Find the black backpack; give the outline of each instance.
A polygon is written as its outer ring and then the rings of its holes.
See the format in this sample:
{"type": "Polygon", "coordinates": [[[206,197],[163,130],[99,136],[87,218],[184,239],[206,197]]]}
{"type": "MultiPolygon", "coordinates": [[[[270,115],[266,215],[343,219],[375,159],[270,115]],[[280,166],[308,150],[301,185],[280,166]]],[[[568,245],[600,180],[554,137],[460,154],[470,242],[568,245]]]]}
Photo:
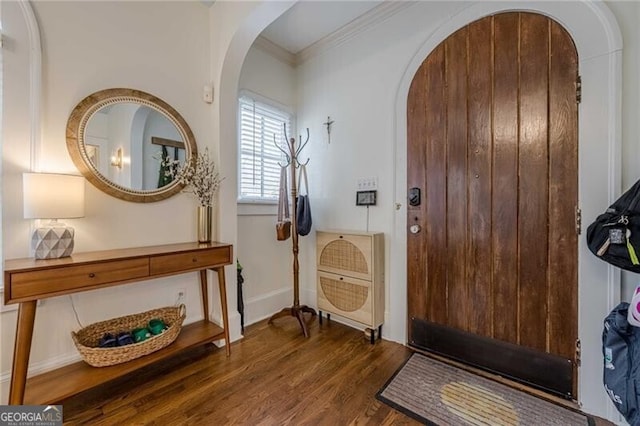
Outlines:
{"type": "Polygon", "coordinates": [[[615,406],[631,426],[640,426],[640,328],[630,325],[627,320],[627,316],[629,304],[623,301],[605,318],[602,337],[604,362],[603,375],[604,388],[615,406]]]}
{"type": "Polygon", "coordinates": [[[591,252],[604,261],[629,271],[640,273],[640,179],[607,209],[605,213],[601,214],[587,229],[587,243],[591,252]]]}

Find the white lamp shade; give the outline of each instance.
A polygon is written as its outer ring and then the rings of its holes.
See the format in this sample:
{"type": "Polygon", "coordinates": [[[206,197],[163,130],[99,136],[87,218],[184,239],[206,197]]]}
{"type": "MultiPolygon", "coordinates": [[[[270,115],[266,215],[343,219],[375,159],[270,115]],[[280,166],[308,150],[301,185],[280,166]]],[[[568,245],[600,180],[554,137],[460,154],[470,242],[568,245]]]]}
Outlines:
{"type": "Polygon", "coordinates": [[[56,219],[84,217],[85,178],[81,176],[44,173],[23,173],[23,203],[25,219],[56,219]]]}

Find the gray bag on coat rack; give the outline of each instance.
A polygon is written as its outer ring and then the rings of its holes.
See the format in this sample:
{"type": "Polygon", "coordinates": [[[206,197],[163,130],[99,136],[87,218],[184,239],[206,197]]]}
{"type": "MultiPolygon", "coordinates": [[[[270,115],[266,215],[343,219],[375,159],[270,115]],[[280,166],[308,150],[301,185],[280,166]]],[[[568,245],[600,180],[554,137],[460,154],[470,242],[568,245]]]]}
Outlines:
{"type": "Polygon", "coordinates": [[[306,165],[300,165],[300,169],[298,181],[298,185],[299,193],[297,199],[296,221],[297,227],[297,233],[302,236],[308,235],[311,230],[312,224],[312,220],[308,192],[308,182],[306,170],[306,165]],[[305,195],[300,194],[303,181],[304,177],[305,195]]]}

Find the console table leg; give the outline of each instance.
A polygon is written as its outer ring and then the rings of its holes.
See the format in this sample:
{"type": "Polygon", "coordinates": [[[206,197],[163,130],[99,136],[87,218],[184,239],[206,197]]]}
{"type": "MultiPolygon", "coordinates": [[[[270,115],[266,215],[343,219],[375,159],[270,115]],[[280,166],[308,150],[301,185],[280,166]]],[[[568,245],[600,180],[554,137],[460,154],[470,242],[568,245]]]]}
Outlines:
{"type": "Polygon", "coordinates": [[[226,288],[224,267],[217,267],[216,270],[218,278],[220,293],[222,313],[225,340],[226,354],[228,358],[231,353],[230,345],[231,345],[229,334],[229,329],[228,314],[227,303],[226,288]]]}
{"type": "Polygon", "coordinates": [[[200,270],[200,274],[201,294],[203,303],[204,319],[209,322],[209,319],[208,293],[207,270],[200,270]]]}
{"type": "Polygon", "coordinates": [[[13,364],[10,387],[9,400],[9,405],[22,405],[24,400],[24,396],[33,332],[37,300],[23,302],[19,304],[17,320],[15,344],[14,347],[13,364]]]}

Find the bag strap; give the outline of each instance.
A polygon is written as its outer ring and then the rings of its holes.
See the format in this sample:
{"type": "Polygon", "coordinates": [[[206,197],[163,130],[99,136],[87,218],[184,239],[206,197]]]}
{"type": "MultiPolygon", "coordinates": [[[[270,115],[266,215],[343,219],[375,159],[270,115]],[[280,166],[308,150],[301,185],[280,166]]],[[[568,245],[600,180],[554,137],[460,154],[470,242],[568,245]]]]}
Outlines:
{"type": "Polygon", "coordinates": [[[304,185],[306,194],[304,195],[308,195],[309,191],[307,174],[306,170],[306,166],[303,164],[301,164],[299,169],[298,184],[298,195],[302,195],[302,180],[304,177],[304,185]]]}
{"type": "Polygon", "coordinates": [[[288,193],[288,189],[286,171],[286,167],[281,167],[280,185],[279,190],[278,206],[278,210],[277,221],[282,222],[285,218],[289,220],[290,214],[289,210],[288,193]]]}

